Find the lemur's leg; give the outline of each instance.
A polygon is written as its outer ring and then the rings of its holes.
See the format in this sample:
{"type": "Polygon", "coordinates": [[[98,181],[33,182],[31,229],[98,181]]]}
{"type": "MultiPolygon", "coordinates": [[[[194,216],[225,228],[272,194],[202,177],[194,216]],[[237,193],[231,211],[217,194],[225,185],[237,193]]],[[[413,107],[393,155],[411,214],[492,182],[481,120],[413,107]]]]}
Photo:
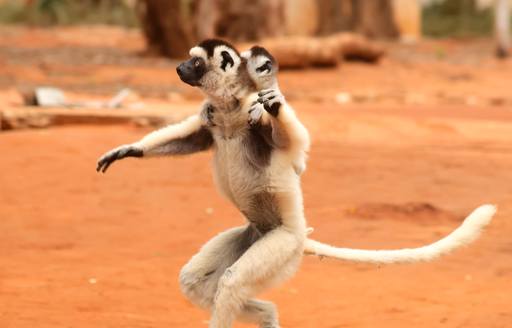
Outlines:
{"type": "Polygon", "coordinates": [[[188,154],[209,149],[213,143],[213,138],[210,132],[203,122],[199,115],[194,115],[180,123],[171,125],[155,131],[147,135],[139,141],[132,144],[123,145],[112,150],[103,155],[98,161],[97,167],[97,171],[105,172],[114,161],[122,159],[126,157],[141,157],[171,155],[188,154]]]}
{"type": "Polygon", "coordinates": [[[230,328],[237,316],[242,314],[242,310],[252,296],[273,285],[289,278],[295,274],[302,257],[304,236],[293,233],[282,226],[269,232],[256,242],[230,267],[224,273],[219,281],[214,303],[212,318],[210,322],[210,328],[230,328]]]}
{"type": "Polygon", "coordinates": [[[240,314],[240,320],[245,322],[258,324],[262,328],[279,328],[278,312],[276,306],[271,302],[254,299],[249,299],[243,307],[240,314]]]}
{"type": "Polygon", "coordinates": [[[186,265],[181,270],[179,279],[181,290],[186,297],[193,303],[203,308],[210,310],[212,309],[219,279],[224,273],[227,268],[231,266],[252,243],[259,238],[259,233],[249,226],[243,226],[230,229],[219,234],[203,245],[198,253],[192,257],[186,265]]]}

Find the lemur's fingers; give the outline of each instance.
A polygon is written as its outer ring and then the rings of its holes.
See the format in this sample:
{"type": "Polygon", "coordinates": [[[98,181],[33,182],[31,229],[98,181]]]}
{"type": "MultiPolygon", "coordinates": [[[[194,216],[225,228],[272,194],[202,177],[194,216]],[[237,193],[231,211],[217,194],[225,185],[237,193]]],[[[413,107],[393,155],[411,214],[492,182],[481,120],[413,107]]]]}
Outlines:
{"type": "Polygon", "coordinates": [[[107,162],[106,162],[104,166],[102,167],[101,172],[101,173],[105,173],[110,165],[116,160],[112,160],[107,162]]]}
{"type": "Polygon", "coordinates": [[[264,90],[257,95],[259,95],[258,102],[264,105],[264,109],[271,115],[275,117],[278,115],[281,104],[283,102],[283,98],[282,94],[278,91],[273,89],[264,90]]]}
{"type": "Polygon", "coordinates": [[[270,90],[266,92],[261,92],[258,94],[259,98],[258,97],[258,102],[263,103],[269,100],[276,98],[280,98],[282,97],[281,93],[275,90],[270,90]]]}
{"type": "Polygon", "coordinates": [[[263,106],[266,111],[271,115],[275,117],[277,117],[279,113],[280,108],[282,104],[280,98],[273,98],[265,102],[263,106]]]}
{"type": "Polygon", "coordinates": [[[259,98],[258,99],[257,101],[262,104],[263,104],[268,101],[274,99],[275,99],[276,96],[274,95],[265,95],[267,96],[263,96],[259,98]]]}
{"type": "Polygon", "coordinates": [[[108,152],[98,160],[96,171],[99,172],[105,173],[108,168],[114,161],[128,157],[142,157],[143,153],[142,149],[132,145],[125,145],[127,146],[122,146],[113,150],[108,152]]]}
{"type": "Polygon", "coordinates": [[[261,119],[263,115],[263,107],[260,103],[256,102],[254,102],[251,106],[251,107],[248,113],[249,113],[249,117],[248,122],[250,125],[254,125],[260,122],[261,119]]]}
{"type": "Polygon", "coordinates": [[[118,148],[114,150],[109,152],[104,155],[99,159],[97,167],[97,172],[101,172],[104,173],[111,164],[113,162],[118,159],[118,148]]]}
{"type": "Polygon", "coordinates": [[[265,89],[267,90],[263,90],[258,93],[258,97],[261,98],[274,96],[277,97],[283,97],[282,93],[277,89],[265,89]]]}
{"type": "Polygon", "coordinates": [[[261,90],[258,94],[259,97],[261,97],[269,93],[274,92],[275,92],[275,89],[263,89],[265,90],[261,90]]]}
{"type": "Polygon", "coordinates": [[[258,102],[264,104],[264,109],[270,114],[275,117],[277,116],[282,103],[284,102],[284,98],[282,94],[277,90],[272,89],[270,90],[265,90],[259,93],[258,102]]]}

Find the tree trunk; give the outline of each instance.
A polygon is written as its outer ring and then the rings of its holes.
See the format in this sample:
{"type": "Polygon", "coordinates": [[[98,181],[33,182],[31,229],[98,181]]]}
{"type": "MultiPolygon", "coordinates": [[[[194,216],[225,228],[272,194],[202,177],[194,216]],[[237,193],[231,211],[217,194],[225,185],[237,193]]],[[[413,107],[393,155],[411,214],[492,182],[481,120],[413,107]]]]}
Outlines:
{"type": "Polygon", "coordinates": [[[354,31],[373,38],[396,38],[399,34],[393,13],[393,5],[392,0],[318,0],[320,22],[318,32],[321,35],[327,35],[342,31],[354,31]]]}
{"type": "Polygon", "coordinates": [[[221,7],[222,5],[220,0],[196,0],[196,14],[194,20],[194,24],[196,28],[196,35],[198,40],[202,40],[214,37],[217,33],[216,32],[216,27],[218,22],[221,18],[221,7]]]}
{"type": "Polygon", "coordinates": [[[497,45],[496,55],[500,58],[504,58],[509,56],[510,52],[510,15],[509,0],[496,0],[495,7],[495,29],[497,45]]]}
{"type": "Polygon", "coordinates": [[[398,30],[394,20],[393,11],[393,6],[391,0],[352,0],[354,12],[354,18],[355,24],[354,29],[355,31],[372,38],[395,38],[399,36],[398,30]]]}
{"type": "MultiPolygon", "coordinates": [[[[186,56],[188,50],[196,42],[207,38],[218,37],[227,39],[235,42],[260,40],[266,38],[283,36],[287,28],[285,6],[301,6],[311,5],[310,1],[270,0],[138,0],[138,10],[142,27],[146,37],[149,52],[160,54],[173,58],[186,56]]],[[[318,34],[327,35],[342,31],[355,31],[371,37],[380,38],[398,37],[398,31],[393,18],[392,0],[320,0],[315,6],[315,13],[318,7],[318,24],[309,29],[312,34],[318,25],[318,34]]]]}
{"type": "Polygon", "coordinates": [[[187,8],[184,8],[183,1],[177,0],[139,0],[137,9],[147,44],[147,49],[149,53],[161,54],[173,58],[179,58],[186,57],[188,51],[193,45],[195,41],[192,29],[192,24],[185,23],[184,14],[187,8]]]}
{"type": "Polygon", "coordinates": [[[354,8],[352,0],[320,0],[318,1],[320,21],[318,32],[321,35],[327,35],[342,31],[351,31],[355,25],[354,8]]]}
{"type": "Polygon", "coordinates": [[[265,37],[273,37],[282,35],[285,27],[284,20],[284,7],[283,0],[220,0],[219,3],[221,7],[220,14],[215,27],[215,35],[221,37],[227,38],[233,41],[251,41],[258,40],[265,37]]]}
{"type": "Polygon", "coordinates": [[[202,40],[208,38],[217,37],[226,38],[232,41],[253,41],[266,37],[279,36],[283,34],[285,25],[284,18],[284,7],[283,0],[195,0],[196,6],[195,24],[197,29],[197,39],[202,40]]]}

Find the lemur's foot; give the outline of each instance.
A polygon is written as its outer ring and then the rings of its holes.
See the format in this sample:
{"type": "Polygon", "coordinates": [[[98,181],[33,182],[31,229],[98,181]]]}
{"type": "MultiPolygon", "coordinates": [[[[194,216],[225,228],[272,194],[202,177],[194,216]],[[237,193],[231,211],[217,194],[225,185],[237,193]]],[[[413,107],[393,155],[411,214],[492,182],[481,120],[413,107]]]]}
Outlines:
{"type": "Polygon", "coordinates": [[[214,106],[210,104],[206,104],[205,108],[201,111],[201,116],[204,123],[206,125],[212,127],[210,126],[215,126],[214,119],[214,114],[215,110],[214,106]]]}
{"type": "Polygon", "coordinates": [[[122,159],[126,157],[143,157],[143,150],[137,146],[131,145],[123,145],[108,152],[102,156],[100,158],[98,161],[96,171],[99,172],[105,173],[108,168],[114,161],[122,159]]]}
{"type": "Polygon", "coordinates": [[[284,97],[279,90],[270,89],[260,91],[258,94],[259,97],[257,101],[261,104],[263,104],[264,109],[271,115],[275,117],[279,114],[280,107],[284,101],[284,97]]]}
{"type": "Polygon", "coordinates": [[[256,125],[257,124],[261,121],[263,114],[264,110],[263,105],[256,101],[254,102],[253,102],[250,109],[249,110],[249,116],[248,123],[252,126],[256,125]]]}

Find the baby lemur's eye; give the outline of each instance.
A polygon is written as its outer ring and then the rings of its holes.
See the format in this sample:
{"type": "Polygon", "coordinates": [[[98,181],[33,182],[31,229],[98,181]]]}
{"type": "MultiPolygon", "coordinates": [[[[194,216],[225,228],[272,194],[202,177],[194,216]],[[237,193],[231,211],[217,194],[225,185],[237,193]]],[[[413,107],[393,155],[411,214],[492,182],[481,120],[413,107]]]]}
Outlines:
{"type": "Polygon", "coordinates": [[[265,72],[263,71],[268,71],[270,73],[272,69],[272,62],[267,60],[263,65],[255,69],[259,73],[265,72]]]}
{"type": "Polygon", "coordinates": [[[200,60],[198,59],[197,58],[194,62],[194,66],[197,67],[201,66],[200,65],[200,60]]]}

